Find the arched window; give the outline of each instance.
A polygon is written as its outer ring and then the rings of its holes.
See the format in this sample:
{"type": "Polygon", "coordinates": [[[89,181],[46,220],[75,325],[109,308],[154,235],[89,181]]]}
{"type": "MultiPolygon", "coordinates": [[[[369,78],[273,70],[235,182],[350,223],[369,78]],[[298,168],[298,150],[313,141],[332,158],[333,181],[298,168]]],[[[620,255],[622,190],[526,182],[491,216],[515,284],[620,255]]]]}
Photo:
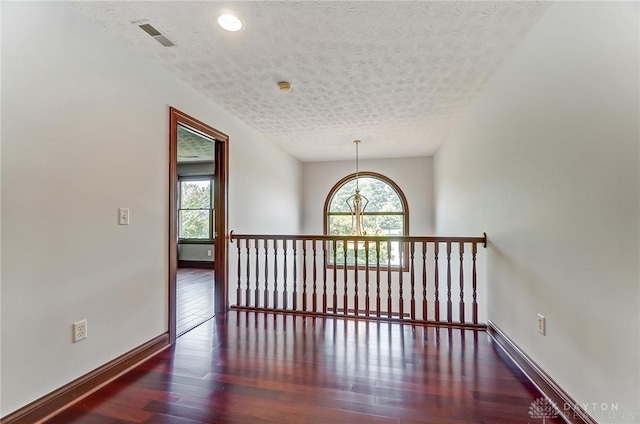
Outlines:
{"type": "MultiPolygon", "coordinates": [[[[361,195],[366,198],[362,215],[362,224],[364,233],[369,236],[404,236],[409,235],[409,213],[406,199],[400,188],[391,180],[385,176],[374,172],[360,172],[357,177],[361,195]]],[[[340,180],[330,191],[325,202],[324,217],[324,235],[352,235],[353,221],[353,215],[349,204],[356,190],[356,174],[351,174],[340,180]]],[[[382,249],[381,265],[387,265],[390,261],[392,266],[398,266],[405,263],[406,255],[402,255],[400,242],[392,242],[390,252],[386,243],[382,243],[382,249]]],[[[344,263],[343,251],[338,247],[336,260],[338,264],[344,263]]],[[[353,265],[354,257],[347,246],[347,265],[353,265]]],[[[374,249],[372,245],[369,261],[376,259],[374,249]]],[[[364,252],[359,252],[358,257],[362,259],[358,264],[364,264],[364,252]]],[[[333,258],[330,254],[329,264],[333,264],[333,258]]]]}

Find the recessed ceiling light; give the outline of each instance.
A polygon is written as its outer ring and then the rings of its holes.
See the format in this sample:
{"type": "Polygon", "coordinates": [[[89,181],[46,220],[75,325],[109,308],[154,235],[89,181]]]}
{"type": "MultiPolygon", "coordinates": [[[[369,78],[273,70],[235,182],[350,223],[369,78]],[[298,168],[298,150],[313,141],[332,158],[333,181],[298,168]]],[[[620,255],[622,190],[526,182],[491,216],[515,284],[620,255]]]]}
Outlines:
{"type": "Polygon", "coordinates": [[[235,16],[231,14],[224,14],[219,17],[217,21],[220,27],[228,31],[235,32],[239,31],[243,28],[243,24],[241,20],[235,16]]]}

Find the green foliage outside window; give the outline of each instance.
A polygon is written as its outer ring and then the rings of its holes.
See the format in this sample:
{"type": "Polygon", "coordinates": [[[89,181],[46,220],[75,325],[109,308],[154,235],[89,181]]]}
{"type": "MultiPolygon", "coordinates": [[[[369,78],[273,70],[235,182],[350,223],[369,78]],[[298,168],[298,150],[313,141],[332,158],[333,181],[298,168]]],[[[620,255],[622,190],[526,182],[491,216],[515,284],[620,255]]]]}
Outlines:
{"type": "Polygon", "coordinates": [[[213,217],[211,193],[211,178],[204,180],[184,180],[180,182],[180,199],[179,222],[179,237],[182,239],[211,239],[212,217],[213,217]]]}

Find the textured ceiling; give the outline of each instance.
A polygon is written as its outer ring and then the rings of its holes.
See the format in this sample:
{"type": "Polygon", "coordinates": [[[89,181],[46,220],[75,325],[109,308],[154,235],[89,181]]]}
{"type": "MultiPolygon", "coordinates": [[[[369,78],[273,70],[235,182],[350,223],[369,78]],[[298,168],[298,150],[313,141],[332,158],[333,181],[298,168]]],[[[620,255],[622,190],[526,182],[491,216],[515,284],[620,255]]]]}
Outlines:
{"type": "Polygon", "coordinates": [[[198,90],[301,160],[306,161],[349,159],[353,157],[353,139],[362,139],[361,158],[420,156],[433,154],[473,100],[477,98],[506,54],[519,42],[548,6],[539,2],[397,2],[377,1],[343,2],[308,1],[298,2],[136,2],[75,2],[72,6],[108,30],[121,36],[140,53],[153,58],[198,90]],[[216,19],[224,11],[233,11],[245,22],[242,32],[228,33],[217,26],[216,19]],[[147,21],[175,43],[175,47],[165,48],[138,28],[136,21],[147,21]],[[292,92],[281,94],[276,84],[283,80],[293,83],[292,92]]]}
{"type": "Polygon", "coordinates": [[[214,145],[213,141],[187,130],[180,126],[178,126],[177,137],[177,159],[178,163],[200,162],[210,162],[214,160],[214,145]]]}

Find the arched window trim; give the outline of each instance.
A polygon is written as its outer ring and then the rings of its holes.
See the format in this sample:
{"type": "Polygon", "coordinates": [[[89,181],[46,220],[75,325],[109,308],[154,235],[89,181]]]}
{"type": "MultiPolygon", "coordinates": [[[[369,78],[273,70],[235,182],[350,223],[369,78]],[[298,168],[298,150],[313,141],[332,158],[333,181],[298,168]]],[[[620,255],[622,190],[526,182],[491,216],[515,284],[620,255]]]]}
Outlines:
{"type": "MultiPolygon", "coordinates": [[[[403,235],[408,237],[409,233],[409,209],[407,200],[403,192],[397,184],[388,177],[382,174],[370,171],[359,171],[357,177],[368,177],[377,179],[389,185],[396,193],[400,199],[403,211],[403,235]]],[[[329,235],[329,207],[335,193],[345,184],[355,179],[357,174],[353,173],[344,177],[333,186],[327,195],[324,206],[323,219],[323,235],[329,235]]],[[[408,271],[408,255],[403,255],[402,271],[408,271]]],[[[326,266],[330,268],[335,267],[327,260],[326,266]]],[[[364,265],[358,265],[358,269],[364,269],[364,265]]],[[[344,265],[338,265],[338,268],[344,268],[344,265]]],[[[386,268],[382,263],[380,268],[386,268]]],[[[348,266],[349,269],[353,269],[353,266],[348,266]]],[[[391,267],[397,269],[397,265],[391,267]]]]}

